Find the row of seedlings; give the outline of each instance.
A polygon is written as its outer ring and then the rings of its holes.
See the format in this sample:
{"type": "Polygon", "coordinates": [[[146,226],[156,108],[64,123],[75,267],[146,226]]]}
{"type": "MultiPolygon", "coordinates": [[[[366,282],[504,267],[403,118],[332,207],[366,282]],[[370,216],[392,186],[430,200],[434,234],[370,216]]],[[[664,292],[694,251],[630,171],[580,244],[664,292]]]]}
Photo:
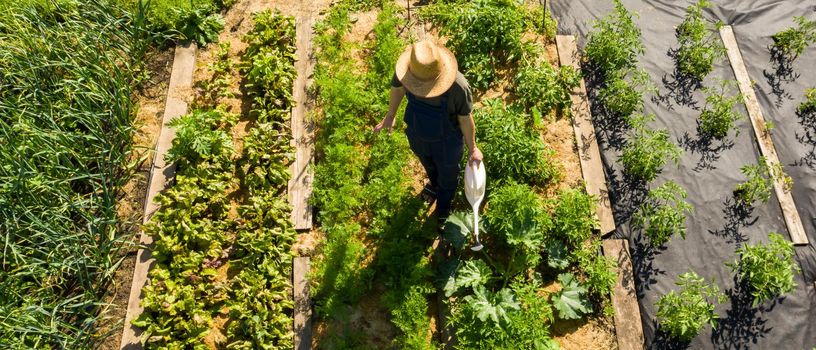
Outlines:
{"type": "MultiPolygon", "coordinates": [[[[646,73],[636,68],[637,58],[644,51],[640,36],[640,30],[633,21],[634,15],[616,0],[614,12],[596,23],[585,49],[588,59],[601,77],[602,88],[597,94],[606,111],[604,118],[617,120],[630,130],[629,140],[623,148],[620,160],[625,175],[643,184],[653,181],[670,159],[677,164],[683,151],[671,142],[668,131],[664,129],[651,129],[647,125],[655,116],[634,114],[643,111],[643,94],[655,90],[646,73]]],[[[793,245],[777,234],[771,232],[769,244],[745,245],[737,250],[738,260],[728,264],[753,297],[753,307],[794,289],[793,275],[798,269],[793,258],[793,245]]],[[[691,271],[680,275],[676,284],[681,288],[679,292],[671,291],[657,301],[657,316],[661,328],[671,337],[682,342],[689,342],[707,323],[716,328],[718,316],[714,311],[716,303],[721,303],[726,299],[717,286],[691,271]]],[[[693,90],[702,87],[702,81],[713,69],[713,62],[726,56],[724,48],[711,30],[722,25],[709,23],[703,16],[703,10],[710,6],[709,1],[701,0],[689,7],[684,20],[677,28],[679,47],[674,54],[676,66],[675,79],[686,82],[685,88],[693,90]]],[[[676,233],[685,239],[686,227],[686,215],[692,213],[693,207],[685,201],[687,195],[684,189],[671,180],[650,190],[631,218],[633,227],[641,229],[653,248],[665,246],[676,233]]],[[[733,107],[742,99],[742,95],[730,96],[735,84],[728,81],[718,80],[715,87],[703,87],[707,97],[699,118],[698,128],[701,136],[724,140],[742,116],[733,107]]],[[[748,180],[736,186],[734,194],[741,205],[751,206],[758,200],[765,202],[770,198],[774,179],[779,178],[791,187],[791,181],[778,165],[771,168],[763,156],[757,165],[746,165],[741,170],[748,180]]],[[[678,103],[690,103],[681,99],[678,103]]]]}
{"type": "Polygon", "coordinates": [[[161,207],[144,229],[156,241],[152,250],[156,261],[149,274],[151,282],[142,290],[144,313],[133,323],[144,330],[146,348],[219,348],[225,346],[232,349],[289,348],[293,347],[291,280],[292,256],[291,247],[295,239],[286,193],[293,153],[289,123],[294,79],[295,26],[293,18],[268,11],[253,14],[253,28],[242,38],[247,45],[237,69],[229,57],[229,44],[222,44],[216,55],[217,59],[209,68],[213,77],[202,83],[193,111],[170,123],[177,133],[167,157],[178,166],[174,185],[156,198],[161,207]],[[240,116],[230,112],[218,102],[236,95],[229,89],[237,72],[245,81],[244,88],[252,102],[248,114],[240,116]],[[238,119],[247,120],[248,133],[235,143],[232,136],[238,119]]]}

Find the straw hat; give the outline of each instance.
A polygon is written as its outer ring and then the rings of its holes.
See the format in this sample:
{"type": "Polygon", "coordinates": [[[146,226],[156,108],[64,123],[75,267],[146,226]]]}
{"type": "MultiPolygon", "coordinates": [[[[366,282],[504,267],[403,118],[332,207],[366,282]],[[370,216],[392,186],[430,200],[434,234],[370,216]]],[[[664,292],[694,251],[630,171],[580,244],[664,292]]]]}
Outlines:
{"type": "Polygon", "coordinates": [[[436,97],[446,92],[454,84],[458,70],[458,66],[455,56],[446,48],[425,39],[410,46],[401,54],[396,64],[396,76],[406,89],[414,95],[420,97],[436,97]]]}

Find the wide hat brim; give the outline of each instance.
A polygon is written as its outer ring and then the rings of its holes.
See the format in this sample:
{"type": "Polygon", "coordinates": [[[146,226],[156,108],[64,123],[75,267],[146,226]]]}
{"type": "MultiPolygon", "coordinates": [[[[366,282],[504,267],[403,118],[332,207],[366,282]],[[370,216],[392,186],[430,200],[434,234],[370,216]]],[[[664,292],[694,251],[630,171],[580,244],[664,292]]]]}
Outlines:
{"type": "Polygon", "coordinates": [[[451,51],[444,47],[436,45],[438,51],[441,68],[440,74],[434,79],[430,80],[422,80],[413,75],[408,68],[411,56],[411,51],[413,46],[409,46],[399,57],[396,64],[396,74],[397,78],[406,89],[412,94],[419,97],[428,98],[440,96],[446,92],[455,82],[458,70],[458,64],[455,57],[451,51]]]}

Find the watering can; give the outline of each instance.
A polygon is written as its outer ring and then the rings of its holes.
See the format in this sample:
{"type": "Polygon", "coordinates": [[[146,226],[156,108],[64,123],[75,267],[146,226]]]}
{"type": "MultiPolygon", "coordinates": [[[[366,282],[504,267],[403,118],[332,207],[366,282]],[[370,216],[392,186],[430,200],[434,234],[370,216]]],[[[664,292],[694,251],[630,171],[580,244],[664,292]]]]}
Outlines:
{"type": "Polygon", "coordinates": [[[483,162],[470,162],[465,169],[464,180],[464,188],[467,201],[472,205],[474,222],[473,224],[476,243],[470,250],[477,251],[481,250],[483,246],[479,241],[479,215],[478,213],[479,207],[485,196],[486,180],[486,172],[483,162]]]}

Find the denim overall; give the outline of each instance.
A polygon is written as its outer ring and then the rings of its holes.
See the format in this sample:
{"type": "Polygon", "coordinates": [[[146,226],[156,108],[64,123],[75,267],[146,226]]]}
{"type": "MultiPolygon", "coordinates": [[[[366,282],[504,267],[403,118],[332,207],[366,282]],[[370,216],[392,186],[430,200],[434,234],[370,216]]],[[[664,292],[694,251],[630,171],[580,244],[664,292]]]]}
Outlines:
{"type": "Polygon", "coordinates": [[[404,117],[407,126],[406,133],[411,149],[418,158],[425,169],[433,189],[437,195],[436,203],[437,207],[436,212],[439,218],[446,218],[450,211],[451,203],[457,188],[460,169],[460,163],[463,153],[463,136],[459,127],[452,122],[448,113],[448,107],[447,94],[441,96],[441,102],[439,106],[434,106],[419,100],[407,91],[408,102],[404,117]]]}

